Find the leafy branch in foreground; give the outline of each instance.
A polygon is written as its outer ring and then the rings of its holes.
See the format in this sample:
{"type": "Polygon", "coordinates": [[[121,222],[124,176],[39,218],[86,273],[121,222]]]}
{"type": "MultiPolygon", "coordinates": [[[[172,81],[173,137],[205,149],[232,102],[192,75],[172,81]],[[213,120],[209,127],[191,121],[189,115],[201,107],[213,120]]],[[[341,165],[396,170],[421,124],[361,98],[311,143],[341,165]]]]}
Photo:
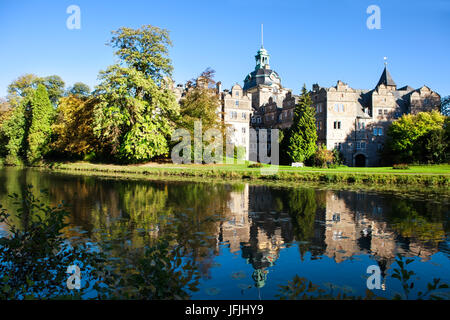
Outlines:
{"type": "MultiPolygon", "coordinates": [[[[19,207],[15,216],[22,222],[20,228],[11,221],[11,216],[6,209],[2,208],[0,214],[0,223],[4,223],[8,228],[8,236],[0,239],[0,299],[46,299],[58,297],[62,298],[80,298],[86,290],[68,290],[66,283],[68,277],[67,270],[68,266],[76,264],[85,270],[83,277],[88,283],[91,279],[90,271],[97,267],[99,260],[96,255],[90,252],[86,245],[80,244],[74,247],[63,238],[62,231],[67,225],[65,220],[69,213],[65,204],[61,204],[56,207],[51,207],[41,202],[32,192],[32,186],[27,186],[23,192],[23,200],[16,194],[9,196],[14,200],[13,204],[19,207]]],[[[41,191],[44,195],[47,191],[41,191]]]]}
{"type": "Polygon", "coordinates": [[[63,231],[68,225],[66,221],[70,213],[67,205],[63,203],[54,208],[43,203],[33,194],[32,186],[27,186],[23,193],[23,200],[15,193],[11,197],[18,208],[14,217],[5,209],[0,206],[0,223],[4,223],[8,229],[8,236],[0,238],[0,299],[84,299],[88,297],[94,299],[189,299],[189,293],[197,290],[199,274],[193,261],[183,261],[187,249],[184,244],[174,239],[172,231],[163,235],[151,246],[135,249],[127,255],[114,256],[113,248],[104,243],[93,244],[89,241],[79,241],[72,243],[65,238],[63,231]],[[67,281],[70,275],[66,272],[69,265],[77,265],[81,270],[81,289],[71,291],[67,286],[67,281]],[[15,217],[19,219],[21,226],[18,228],[15,217]]]}

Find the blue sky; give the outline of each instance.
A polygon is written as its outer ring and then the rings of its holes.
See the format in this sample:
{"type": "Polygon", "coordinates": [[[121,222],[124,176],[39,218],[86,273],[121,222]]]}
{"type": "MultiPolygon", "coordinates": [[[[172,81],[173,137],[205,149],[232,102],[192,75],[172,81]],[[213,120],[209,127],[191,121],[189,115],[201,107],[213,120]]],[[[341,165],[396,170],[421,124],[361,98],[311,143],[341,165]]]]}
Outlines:
{"type": "Polygon", "coordinates": [[[150,24],[170,30],[173,43],[170,53],[174,67],[174,78],[178,84],[192,78],[208,67],[216,69],[216,80],[222,81],[225,89],[237,82],[243,85],[243,79],[255,66],[254,56],[260,45],[260,24],[264,23],[264,45],[271,55],[271,67],[281,75],[283,85],[298,93],[304,82],[309,89],[313,83],[331,87],[340,79],[355,88],[368,89],[375,86],[382,72],[384,55],[388,57],[389,69],[398,86],[408,85],[417,88],[425,84],[444,96],[450,94],[450,36],[450,0],[407,1],[389,0],[343,0],[337,1],[311,0],[262,0],[184,1],[166,0],[88,1],[0,0],[0,96],[5,96],[8,84],[23,73],[32,73],[42,76],[56,74],[61,76],[68,86],[80,80],[93,87],[97,82],[98,72],[114,62],[113,50],[104,44],[110,39],[110,32],[122,26],[133,27],[150,24]],[[81,30],[70,30],[66,28],[67,7],[74,4],[81,8],[81,30]],[[381,10],[381,30],[369,30],[366,25],[368,5],[377,4],[381,10]]]}

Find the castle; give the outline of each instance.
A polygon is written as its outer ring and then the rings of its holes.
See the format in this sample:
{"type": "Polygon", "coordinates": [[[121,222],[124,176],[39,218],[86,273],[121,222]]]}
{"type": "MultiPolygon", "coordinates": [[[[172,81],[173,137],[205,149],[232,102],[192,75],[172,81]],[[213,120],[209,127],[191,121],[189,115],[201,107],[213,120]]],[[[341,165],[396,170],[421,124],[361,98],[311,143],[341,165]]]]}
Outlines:
{"type": "MultiPolygon", "coordinates": [[[[316,123],[318,138],[318,144],[325,144],[328,150],[338,149],[344,157],[344,164],[350,166],[375,166],[380,165],[380,152],[384,145],[387,129],[392,122],[405,114],[413,114],[423,111],[439,110],[440,106],[441,96],[426,86],[416,89],[409,86],[397,87],[389,72],[385,61],[385,66],[381,76],[375,88],[366,90],[356,89],[339,80],[336,85],[328,88],[314,84],[310,93],[316,113],[316,123]]],[[[287,129],[293,124],[294,109],[299,97],[293,94],[291,89],[284,88],[281,83],[281,79],[277,72],[271,69],[269,62],[270,56],[262,44],[255,57],[256,67],[245,78],[243,87],[236,83],[230,90],[222,90],[221,83],[217,82],[216,91],[220,98],[219,110],[228,128],[233,143],[237,146],[242,146],[249,150],[254,150],[258,147],[250,144],[250,128],[258,129],[287,129]]],[[[175,90],[179,100],[181,99],[184,86],[179,85],[175,90]]]]}

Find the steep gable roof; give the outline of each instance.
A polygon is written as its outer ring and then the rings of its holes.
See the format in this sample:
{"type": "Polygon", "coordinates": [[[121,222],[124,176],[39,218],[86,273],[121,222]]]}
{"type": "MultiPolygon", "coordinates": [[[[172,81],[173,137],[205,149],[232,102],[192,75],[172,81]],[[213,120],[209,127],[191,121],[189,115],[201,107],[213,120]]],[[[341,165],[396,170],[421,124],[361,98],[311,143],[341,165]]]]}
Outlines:
{"type": "Polygon", "coordinates": [[[385,66],[384,70],[377,85],[377,87],[382,84],[386,86],[396,86],[396,85],[391,76],[386,66],[385,66]]]}

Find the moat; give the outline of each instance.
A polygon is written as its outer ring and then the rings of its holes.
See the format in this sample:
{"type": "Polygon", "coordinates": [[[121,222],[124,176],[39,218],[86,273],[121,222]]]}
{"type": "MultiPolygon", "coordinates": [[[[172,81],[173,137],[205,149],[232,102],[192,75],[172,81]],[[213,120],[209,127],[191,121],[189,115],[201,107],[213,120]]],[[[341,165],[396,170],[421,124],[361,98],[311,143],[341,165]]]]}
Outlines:
{"type": "Polygon", "coordinates": [[[179,237],[202,236],[201,244],[193,240],[191,255],[184,257],[193,261],[201,274],[199,291],[192,294],[192,299],[275,299],[280,285],[284,285],[296,275],[306,278],[316,284],[353,295],[363,295],[366,290],[367,268],[372,265],[380,266],[382,277],[382,288],[374,291],[379,296],[390,297],[401,290],[400,281],[391,278],[397,254],[414,260],[409,266],[417,275],[416,288],[424,287],[435,278],[450,283],[449,211],[449,194],[392,193],[369,191],[330,190],[325,188],[306,186],[285,188],[241,183],[230,184],[205,182],[132,180],[82,176],[28,169],[0,168],[0,204],[13,212],[13,204],[8,194],[21,193],[25,185],[33,185],[35,189],[48,189],[48,203],[56,204],[64,200],[71,205],[70,228],[65,233],[70,241],[103,241],[107,239],[118,244],[117,257],[125,258],[129,248],[141,247],[163,235],[165,224],[181,221],[176,229],[179,237]]]}

